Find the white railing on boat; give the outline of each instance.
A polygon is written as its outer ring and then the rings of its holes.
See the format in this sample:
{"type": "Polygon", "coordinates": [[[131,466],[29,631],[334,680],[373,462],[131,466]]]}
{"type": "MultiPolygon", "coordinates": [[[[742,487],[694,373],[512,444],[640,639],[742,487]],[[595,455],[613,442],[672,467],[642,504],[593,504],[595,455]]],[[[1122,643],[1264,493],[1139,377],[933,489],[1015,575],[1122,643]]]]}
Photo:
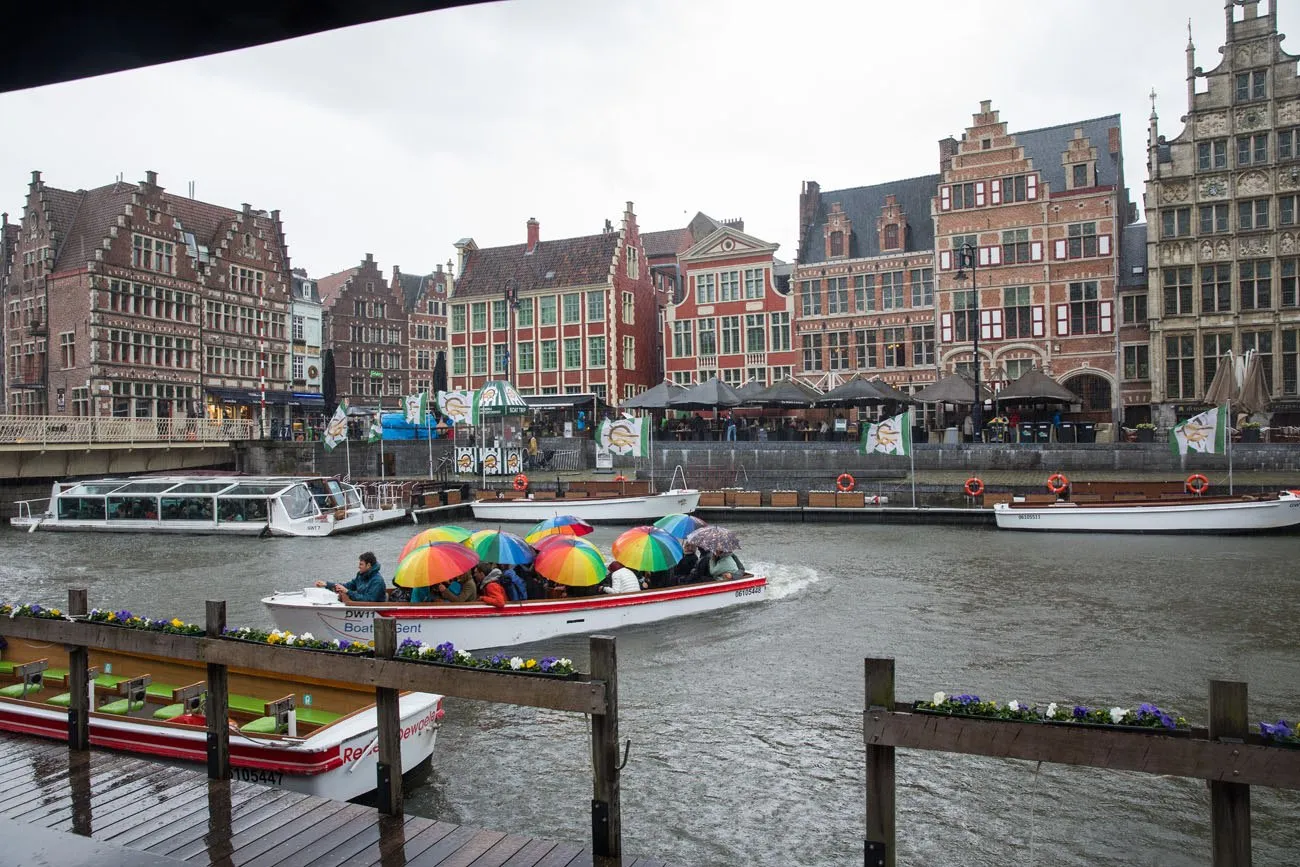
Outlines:
{"type": "Polygon", "coordinates": [[[256,432],[255,422],[249,420],[216,420],[204,418],[150,418],[31,416],[2,415],[0,419],[0,443],[25,444],[77,444],[106,443],[110,444],[220,442],[254,439],[256,432]]]}

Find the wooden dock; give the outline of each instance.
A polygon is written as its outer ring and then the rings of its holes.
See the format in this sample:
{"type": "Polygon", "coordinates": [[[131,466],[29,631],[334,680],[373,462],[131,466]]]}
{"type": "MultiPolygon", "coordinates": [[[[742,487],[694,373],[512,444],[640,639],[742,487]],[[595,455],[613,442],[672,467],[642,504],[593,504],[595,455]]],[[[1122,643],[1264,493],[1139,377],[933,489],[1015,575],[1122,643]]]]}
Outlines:
{"type": "Polygon", "coordinates": [[[385,816],[372,807],[330,800],[263,785],[232,780],[209,780],[202,770],[173,766],[99,750],[71,751],[65,743],[12,734],[0,735],[0,823],[22,832],[8,834],[1,862],[22,863],[94,864],[98,867],[176,864],[261,865],[423,865],[495,867],[599,867],[621,863],[625,867],[670,867],[666,862],[646,858],[596,859],[590,847],[458,825],[417,816],[385,816]]]}

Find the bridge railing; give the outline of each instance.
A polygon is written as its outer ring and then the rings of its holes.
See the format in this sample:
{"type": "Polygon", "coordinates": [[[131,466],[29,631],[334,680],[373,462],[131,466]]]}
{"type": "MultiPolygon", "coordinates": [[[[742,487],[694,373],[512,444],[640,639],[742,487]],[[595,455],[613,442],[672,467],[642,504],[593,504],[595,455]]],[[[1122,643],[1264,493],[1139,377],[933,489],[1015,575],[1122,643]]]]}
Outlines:
{"type": "Polygon", "coordinates": [[[216,420],[204,418],[168,418],[25,416],[2,415],[0,419],[0,444],[81,444],[102,443],[121,444],[219,442],[254,439],[258,431],[252,420],[216,420]]]}

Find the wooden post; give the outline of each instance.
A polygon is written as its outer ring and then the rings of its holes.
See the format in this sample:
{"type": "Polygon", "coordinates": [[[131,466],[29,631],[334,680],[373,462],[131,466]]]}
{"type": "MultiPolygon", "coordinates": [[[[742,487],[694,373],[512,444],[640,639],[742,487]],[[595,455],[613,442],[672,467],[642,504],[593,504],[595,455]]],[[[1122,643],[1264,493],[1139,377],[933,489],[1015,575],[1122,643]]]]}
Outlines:
{"type": "MultiPolygon", "coordinates": [[[[89,694],[88,651],[85,646],[69,646],[68,651],[68,681],[70,698],[68,713],[68,743],[70,750],[83,751],[89,749],[88,725],[90,706],[89,694]]],[[[87,614],[87,590],[83,588],[69,588],[68,593],[67,614],[71,616],[87,614]]]]}
{"type": "MultiPolygon", "coordinates": [[[[207,668],[207,697],[205,710],[207,727],[207,761],[209,778],[216,780],[228,779],[230,775],[228,684],[227,669],[225,665],[208,663],[207,668]]],[[[206,604],[206,637],[213,639],[220,638],[226,628],[226,611],[225,602],[208,600],[206,604]]]]}
{"type": "MultiPolygon", "coordinates": [[[[866,836],[864,842],[864,866],[869,867],[894,867],[896,855],[895,749],[891,746],[882,746],[866,742],[866,836]]],[[[895,707],[895,661],[891,658],[866,658],[864,662],[865,672],[865,699],[867,707],[864,713],[869,717],[876,711],[892,712],[895,707]]]]}
{"type": "Polygon", "coordinates": [[[611,636],[595,635],[590,638],[591,680],[604,682],[606,701],[604,713],[592,715],[593,792],[592,815],[593,854],[598,857],[621,858],[621,805],[619,752],[617,663],[615,639],[611,636]]]}
{"type": "MultiPolygon", "coordinates": [[[[1250,786],[1242,783],[1210,781],[1212,867],[1249,867],[1252,861],[1251,834],[1250,786]]],[[[1211,680],[1210,685],[1210,704],[1209,737],[1212,741],[1243,742],[1248,732],[1247,687],[1246,683],[1211,680]]]]}
{"type": "MultiPolygon", "coordinates": [[[[400,729],[399,693],[397,689],[376,687],[376,708],[378,733],[377,792],[378,809],[382,814],[401,815],[403,811],[402,767],[400,729]]],[[[375,659],[393,659],[396,652],[396,622],[392,617],[375,616],[374,621],[375,659]]]]}

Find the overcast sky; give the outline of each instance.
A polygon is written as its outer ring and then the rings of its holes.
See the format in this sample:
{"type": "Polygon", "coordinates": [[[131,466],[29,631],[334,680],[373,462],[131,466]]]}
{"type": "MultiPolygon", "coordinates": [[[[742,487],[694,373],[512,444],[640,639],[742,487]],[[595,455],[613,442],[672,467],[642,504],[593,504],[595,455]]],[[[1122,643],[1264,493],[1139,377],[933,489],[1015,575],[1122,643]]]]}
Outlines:
{"type": "MultiPolygon", "coordinates": [[[[469,235],[481,246],[521,243],[529,216],[539,219],[543,239],[596,233],[631,200],[644,231],[681,227],[698,210],[719,218],[743,217],[750,233],[781,244],[780,257],[795,258],[799,183],[811,179],[832,190],[937,172],[937,140],[962,133],[981,99],[990,99],[1014,131],[1122,113],[1127,184],[1141,203],[1150,89],[1156,88],[1162,133],[1173,139],[1186,109],[1184,52],[1190,15],[1201,67],[1215,68],[1224,36],[1223,0],[1091,0],[1086,5],[1022,0],[871,0],[638,0],[513,0],[397,19],[233,53],[1,95],[0,207],[17,220],[33,168],[53,186],[75,189],[140,179],[151,168],[173,193],[184,195],[192,180],[202,201],[282,211],[293,263],[317,276],[350,267],[370,251],[386,271],[424,272],[454,257],[453,242],[469,235]]],[[[1284,34],[1297,20],[1300,0],[1283,0],[1278,27],[1284,34]]]]}

